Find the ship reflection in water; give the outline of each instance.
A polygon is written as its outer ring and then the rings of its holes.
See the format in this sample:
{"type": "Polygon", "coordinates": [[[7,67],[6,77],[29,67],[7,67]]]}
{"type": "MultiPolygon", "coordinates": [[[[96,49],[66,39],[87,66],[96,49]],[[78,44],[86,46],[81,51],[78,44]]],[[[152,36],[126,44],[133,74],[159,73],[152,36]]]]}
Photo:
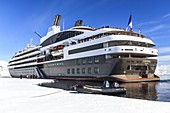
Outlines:
{"type": "Polygon", "coordinates": [[[140,83],[125,83],[120,85],[124,87],[125,87],[127,91],[125,95],[123,95],[124,97],[131,98],[141,99],[148,100],[152,100],[156,101],[158,99],[157,94],[156,86],[160,84],[157,82],[142,82],[140,83]]]}
{"type": "MultiPolygon", "coordinates": [[[[119,96],[129,98],[143,99],[146,100],[159,101],[170,102],[170,79],[165,79],[158,82],[149,82],[131,83],[122,83],[119,85],[126,88],[126,94],[117,95],[119,96]]],[[[53,83],[42,83],[41,85],[43,86],[56,88],[60,88],[66,90],[72,90],[74,85],[78,84],[87,85],[92,85],[99,86],[103,85],[103,82],[94,82],[76,81],[66,81],[58,80],[60,81],[56,81],[53,83]]],[[[114,84],[110,82],[110,85],[114,84]]]]}

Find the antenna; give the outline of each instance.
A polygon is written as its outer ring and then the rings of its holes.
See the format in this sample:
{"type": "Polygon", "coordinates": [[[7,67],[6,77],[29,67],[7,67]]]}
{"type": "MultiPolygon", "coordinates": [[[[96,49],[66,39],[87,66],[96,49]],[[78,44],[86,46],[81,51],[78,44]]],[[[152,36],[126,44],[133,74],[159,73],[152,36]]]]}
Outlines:
{"type": "Polygon", "coordinates": [[[30,47],[32,44],[33,38],[31,38],[30,41],[30,47]]]}
{"type": "Polygon", "coordinates": [[[63,21],[63,27],[62,25],[63,28],[63,32],[64,30],[64,18],[63,21]]]}
{"type": "Polygon", "coordinates": [[[37,34],[41,39],[42,37],[39,33],[35,31],[34,33],[37,34]]]}

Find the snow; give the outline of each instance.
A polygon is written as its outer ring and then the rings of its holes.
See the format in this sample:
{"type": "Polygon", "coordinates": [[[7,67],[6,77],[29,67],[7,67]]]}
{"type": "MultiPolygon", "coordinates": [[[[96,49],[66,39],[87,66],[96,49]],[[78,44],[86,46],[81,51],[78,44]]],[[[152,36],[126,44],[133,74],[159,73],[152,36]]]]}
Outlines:
{"type": "MultiPolygon", "coordinates": [[[[159,102],[143,100],[125,98],[121,97],[108,96],[100,95],[80,94],[72,92],[73,91],[67,91],[60,89],[41,87],[36,84],[40,83],[45,82],[50,82],[53,80],[39,79],[26,79],[6,78],[3,77],[10,77],[9,73],[7,69],[7,64],[9,63],[2,61],[0,61],[0,78],[0,92],[0,113],[53,113],[57,112],[64,113],[99,113],[105,113],[109,112],[118,113],[137,113],[135,112],[142,113],[170,113],[170,107],[169,109],[170,103],[168,102],[159,102]]],[[[161,74],[166,74],[170,73],[169,69],[170,65],[162,65],[157,67],[156,74],[160,75],[161,74]]]]}
{"type": "Polygon", "coordinates": [[[9,72],[7,68],[8,62],[4,61],[0,61],[0,77],[10,77],[10,76],[9,72]]]}
{"type": "Polygon", "coordinates": [[[166,102],[159,102],[143,100],[125,98],[121,97],[110,96],[98,95],[84,94],[74,93],[71,91],[66,91],[61,89],[51,88],[41,87],[36,84],[44,82],[49,82],[52,80],[38,79],[27,79],[5,78],[0,78],[0,112],[3,113],[88,113],[111,113],[109,112],[116,113],[166,113],[170,113],[170,103],[166,102]]]}

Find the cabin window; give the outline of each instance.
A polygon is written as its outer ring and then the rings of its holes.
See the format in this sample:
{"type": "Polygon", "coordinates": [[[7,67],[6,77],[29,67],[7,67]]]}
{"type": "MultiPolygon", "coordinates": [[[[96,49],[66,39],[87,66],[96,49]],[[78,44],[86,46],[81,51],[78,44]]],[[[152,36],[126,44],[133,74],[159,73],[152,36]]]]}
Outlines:
{"type": "Polygon", "coordinates": [[[80,65],[81,63],[81,59],[77,59],[76,62],[77,65],[80,65]]]}
{"type": "Polygon", "coordinates": [[[80,68],[77,68],[77,74],[80,74],[80,68]]]}
{"type": "Polygon", "coordinates": [[[128,63],[130,63],[129,59],[127,62],[128,63]]]}
{"type": "Polygon", "coordinates": [[[72,72],[72,74],[75,74],[75,69],[73,67],[72,72]]]}
{"type": "Polygon", "coordinates": [[[95,63],[98,63],[99,61],[99,57],[95,57],[95,60],[94,58],[95,63]]]}
{"type": "Polygon", "coordinates": [[[89,57],[88,59],[88,63],[91,64],[92,62],[92,57],[89,57]]]}
{"type": "Polygon", "coordinates": [[[135,63],[135,61],[131,61],[131,63],[135,63]]]}
{"type": "Polygon", "coordinates": [[[128,64],[127,70],[131,70],[131,66],[129,65],[128,64]]]}
{"type": "Polygon", "coordinates": [[[67,74],[70,74],[70,69],[67,69],[67,74]]]}
{"type": "Polygon", "coordinates": [[[135,61],[138,63],[142,63],[142,61],[135,61]]]}
{"type": "Polygon", "coordinates": [[[92,74],[92,69],[90,68],[88,68],[88,74],[92,74]]]}
{"type": "Polygon", "coordinates": [[[99,67],[94,67],[94,72],[95,74],[99,74],[99,67]]]}
{"type": "Polygon", "coordinates": [[[82,74],[85,74],[85,68],[82,68],[82,74]]]}
{"type": "Polygon", "coordinates": [[[83,58],[82,60],[82,64],[86,64],[86,58],[83,58]]]}

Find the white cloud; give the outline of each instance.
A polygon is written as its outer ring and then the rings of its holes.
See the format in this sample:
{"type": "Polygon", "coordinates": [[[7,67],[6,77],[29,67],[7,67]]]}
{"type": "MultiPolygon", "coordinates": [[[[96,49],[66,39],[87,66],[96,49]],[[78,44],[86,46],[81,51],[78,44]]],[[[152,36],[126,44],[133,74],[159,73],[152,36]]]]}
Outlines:
{"type": "Polygon", "coordinates": [[[137,25],[137,26],[141,26],[145,25],[154,24],[158,23],[160,21],[147,21],[149,22],[144,22],[137,25]]]}
{"type": "Polygon", "coordinates": [[[164,18],[170,17],[170,13],[167,14],[161,17],[164,18]]]}
{"type": "Polygon", "coordinates": [[[162,29],[166,27],[164,24],[160,24],[160,25],[155,26],[150,29],[145,31],[145,33],[148,33],[157,31],[162,29]]]}
{"type": "Polygon", "coordinates": [[[161,62],[168,62],[166,61],[170,62],[170,55],[166,55],[162,56],[158,56],[158,61],[161,62]]]}
{"type": "Polygon", "coordinates": [[[160,47],[162,48],[158,48],[159,54],[168,53],[170,53],[170,47],[160,47]]]}
{"type": "Polygon", "coordinates": [[[157,19],[145,22],[139,24],[136,26],[141,26],[145,25],[154,24],[160,23],[168,19],[165,18],[170,17],[170,13],[169,13],[167,14],[166,14],[161,17],[160,17],[157,19]]]}

